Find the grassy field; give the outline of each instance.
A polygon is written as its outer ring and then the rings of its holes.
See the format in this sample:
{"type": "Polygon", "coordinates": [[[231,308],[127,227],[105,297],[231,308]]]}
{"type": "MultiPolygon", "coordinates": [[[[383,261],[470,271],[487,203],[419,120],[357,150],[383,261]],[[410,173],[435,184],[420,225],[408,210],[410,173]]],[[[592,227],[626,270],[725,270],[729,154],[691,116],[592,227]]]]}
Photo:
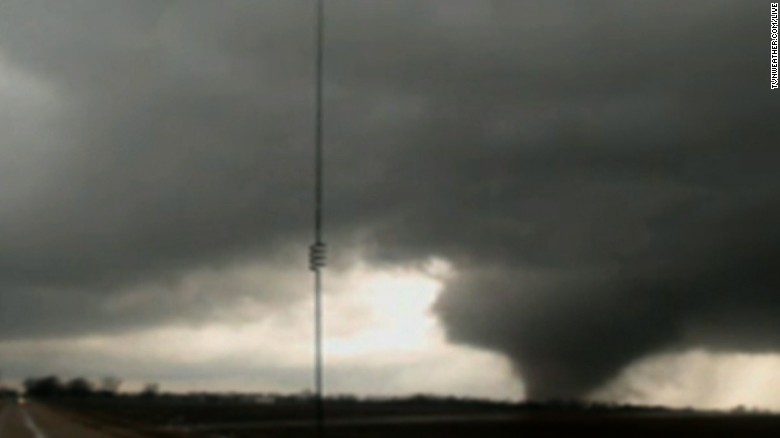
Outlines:
{"type": "MultiPolygon", "coordinates": [[[[780,416],[751,414],[712,414],[685,412],[620,411],[578,412],[538,408],[530,410],[521,406],[452,404],[353,403],[327,405],[327,438],[365,437],[369,438],[494,437],[532,437],[597,435],[602,436],[652,437],[681,436],[732,437],[773,436],[780,434],[780,416]]],[[[52,405],[89,421],[103,422],[144,432],[150,436],[169,437],[227,437],[238,438],[261,437],[296,438],[313,436],[311,425],[313,410],[310,404],[265,405],[231,402],[210,403],[193,401],[123,399],[103,400],[60,401],[52,405]]]]}

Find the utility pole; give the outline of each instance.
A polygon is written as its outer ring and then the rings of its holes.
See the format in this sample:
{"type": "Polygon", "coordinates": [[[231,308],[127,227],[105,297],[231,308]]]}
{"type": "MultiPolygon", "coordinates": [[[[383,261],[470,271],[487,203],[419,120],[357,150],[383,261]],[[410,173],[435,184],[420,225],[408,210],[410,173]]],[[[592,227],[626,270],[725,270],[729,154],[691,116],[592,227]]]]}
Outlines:
{"type": "Polygon", "coordinates": [[[323,240],[323,155],[322,151],[323,123],[322,101],[323,75],[323,33],[324,9],[323,0],[315,0],[316,4],[315,43],[316,52],[315,61],[315,115],[314,138],[315,159],[314,166],[314,242],[309,249],[310,268],[314,273],[314,291],[315,355],[314,359],[315,365],[315,399],[316,421],[316,436],[320,438],[324,436],[323,366],[322,273],[325,263],[326,246],[323,240]]]}

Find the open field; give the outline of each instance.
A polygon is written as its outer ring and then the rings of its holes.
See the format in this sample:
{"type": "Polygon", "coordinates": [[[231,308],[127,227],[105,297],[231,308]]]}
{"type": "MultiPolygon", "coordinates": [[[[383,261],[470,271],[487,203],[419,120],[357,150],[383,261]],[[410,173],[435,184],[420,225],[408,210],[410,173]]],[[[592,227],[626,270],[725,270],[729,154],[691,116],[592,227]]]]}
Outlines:
{"type": "MultiPolygon", "coordinates": [[[[715,414],[668,411],[664,412],[577,412],[536,409],[530,410],[518,406],[436,405],[354,403],[327,406],[326,436],[333,438],[374,437],[379,438],[402,437],[517,437],[578,436],[585,434],[640,437],[679,436],[734,437],[776,435],[780,433],[780,416],[763,414],[715,414]]],[[[60,402],[52,406],[84,421],[110,425],[118,429],[129,429],[149,437],[231,437],[235,438],[266,437],[294,438],[315,436],[312,424],[313,407],[305,404],[265,405],[242,403],[212,403],[200,402],[125,400],[60,402]]]]}

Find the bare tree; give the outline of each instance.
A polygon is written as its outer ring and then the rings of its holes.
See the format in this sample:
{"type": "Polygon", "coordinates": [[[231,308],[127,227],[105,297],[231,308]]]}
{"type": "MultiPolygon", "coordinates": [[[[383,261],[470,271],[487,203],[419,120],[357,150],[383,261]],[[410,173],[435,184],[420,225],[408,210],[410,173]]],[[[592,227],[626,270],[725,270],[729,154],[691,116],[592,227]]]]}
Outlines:
{"type": "Polygon", "coordinates": [[[68,395],[76,397],[87,397],[93,394],[94,388],[93,384],[87,379],[83,377],[78,377],[70,380],[65,386],[65,390],[68,395]]]}
{"type": "Polygon", "coordinates": [[[153,398],[157,396],[159,392],[159,384],[153,382],[151,383],[147,383],[144,387],[140,394],[141,397],[149,398],[153,398]]]}
{"type": "Polygon", "coordinates": [[[106,376],[101,379],[99,389],[101,394],[104,395],[112,396],[117,394],[122,383],[122,380],[114,376],[106,376]]]}
{"type": "Polygon", "coordinates": [[[54,375],[38,378],[26,378],[23,384],[27,395],[35,397],[47,397],[56,396],[62,394],[64,386],[59,378],[54,375]]]}

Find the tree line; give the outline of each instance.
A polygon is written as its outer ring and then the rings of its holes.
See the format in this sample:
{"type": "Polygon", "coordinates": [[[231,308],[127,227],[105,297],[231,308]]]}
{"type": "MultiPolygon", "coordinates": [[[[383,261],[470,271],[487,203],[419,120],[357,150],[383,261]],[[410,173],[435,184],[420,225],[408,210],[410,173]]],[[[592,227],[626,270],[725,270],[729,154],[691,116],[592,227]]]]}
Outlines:
{"type": "MultiPolygon", "coordinates": [[[[84,377],[77,377],[67,380],[54,375],[39,377],[29,377],[23,381],[24,395],[35,398],[50,398],[59,397],[82,398],[91,398],[95,397],[108,398],[117,396],[122,383],[121,379],[111,376],[105,377],[96,382],[84,377]]],[[[156,397],[159,392],[159,385],[155,383],[148,383],[137,395],[144,397],[156,397]]],[[[6,389],[7,395],[15,391],[6,389]]]]}

